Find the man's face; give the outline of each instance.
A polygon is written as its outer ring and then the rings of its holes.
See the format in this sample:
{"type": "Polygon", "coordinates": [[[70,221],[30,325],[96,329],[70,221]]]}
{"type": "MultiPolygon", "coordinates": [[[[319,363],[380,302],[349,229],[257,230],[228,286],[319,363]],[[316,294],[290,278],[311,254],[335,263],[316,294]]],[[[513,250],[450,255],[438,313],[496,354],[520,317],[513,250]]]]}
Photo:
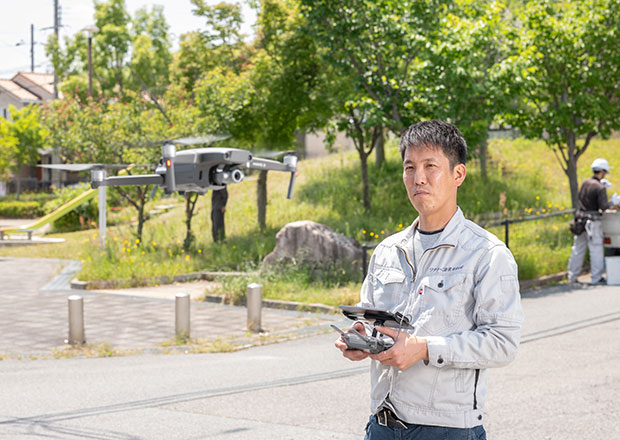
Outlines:
{"type": "Polygon", "coordinates": [[[419,212],[421,219],[434,217],[441,219],[446,217],[446,222],[451,218],[456,208],[456,198],[457,190],[465,178],[466,170],[464,164],[456,164],[452,170],[448,158],[440,148],[419,147],[415,148],[410,147],[405,150],[403,166],[404,168],[403,179],[410,200],[415,209],[419,212]]]}

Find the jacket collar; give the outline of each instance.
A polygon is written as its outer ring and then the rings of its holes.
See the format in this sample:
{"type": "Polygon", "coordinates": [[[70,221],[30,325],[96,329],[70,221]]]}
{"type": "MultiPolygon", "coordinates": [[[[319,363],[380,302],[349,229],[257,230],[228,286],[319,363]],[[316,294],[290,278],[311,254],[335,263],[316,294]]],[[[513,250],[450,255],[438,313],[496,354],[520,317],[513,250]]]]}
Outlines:
{"type": "MultiPolygon", "coordinates": [[[[465,219],[461,209],[457,205],[457,210],[444,229],[441,233],[438,239],[437,245],[448,245],[453,247],[457,245],[458,241],[465,219]]],[[[414,220],[414,222],[404,231],[405,233],[402,239],[398,244],[406,248],[406,249],[413,245],[413,236],[415,229],[419,223],[419,217],[414,220]]]]}

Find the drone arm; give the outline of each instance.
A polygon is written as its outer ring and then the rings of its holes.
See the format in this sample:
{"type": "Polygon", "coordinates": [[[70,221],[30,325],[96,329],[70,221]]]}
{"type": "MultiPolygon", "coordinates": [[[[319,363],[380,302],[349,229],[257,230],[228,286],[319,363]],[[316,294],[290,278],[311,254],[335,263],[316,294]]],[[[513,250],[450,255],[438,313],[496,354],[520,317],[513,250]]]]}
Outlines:
{"type": "Polygon", "coordinates": [[[271,170],[289,172],[291,173],[287,195],[288,200],[292,197],[292,195],[297,167],[297,157],[293,155],[288,155],[284,157],[283,162],[280,162],[268,159],[258,158],[253,158],[247,163],[246,167],[250,169],[271,170]]]}
{"type": "Polygon", "coordinates": [[[156,185],[163,185],[164,181],[164,176],[157,174],[152,174],[148,175],[117,176],[102,179],[104,180],[97,179],[94,175],[91,184],[92,188],[97,188],[101,186],[110,186],[145,185],[155,184],[156,185]]]}
{"type": "Polygon", "coordinates": [[[288,165],[278,161],[268,159],[260,158],[253,158],[247,163],[246,167],[250,169],[264,170],[287,171],[292,171],[288,165]]]}

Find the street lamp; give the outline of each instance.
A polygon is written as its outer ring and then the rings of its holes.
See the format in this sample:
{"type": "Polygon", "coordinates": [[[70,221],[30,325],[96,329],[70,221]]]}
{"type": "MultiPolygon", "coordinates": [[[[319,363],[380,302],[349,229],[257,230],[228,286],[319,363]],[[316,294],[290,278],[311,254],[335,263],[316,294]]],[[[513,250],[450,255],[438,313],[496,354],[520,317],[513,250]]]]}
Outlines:
{"type": "Polygon", "coordinates": [[[99,31],[98,27],[94,25],[89,25],[81,30],[88,33],[88,57],[89,79],[89,83],[88,96],[92,98],[92,38],[94,34],[99,31]]]}

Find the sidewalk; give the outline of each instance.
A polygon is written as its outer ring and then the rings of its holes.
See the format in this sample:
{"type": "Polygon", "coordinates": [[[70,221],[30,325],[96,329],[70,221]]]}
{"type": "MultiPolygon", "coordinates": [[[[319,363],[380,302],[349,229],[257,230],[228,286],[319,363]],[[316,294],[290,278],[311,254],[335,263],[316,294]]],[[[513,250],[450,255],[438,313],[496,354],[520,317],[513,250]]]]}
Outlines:
{"type": "MultiPolygon", "coordinates": [[[[199,282],[186,285],[170,285],[157,288],[129,289],[100,292],[96,291],[70,290],[68,283],[80,266],[68,260],[0,258],[0,317],[0,356],[13,357],[50,357],[55,350],[66,348],[64,340],[68,335],[68,296],[78,294],[84,298],[85,335],[88,344],[108,344],[115,349],[159,353],[174,349],[175,313],[175,294],[188,293],[194,298],[198,296],[202,286],[199,282]]],[[[272,342],[327,331],[328,325],[344,320],[341,316],[262,308],[262,327],[264,332],[258,335],[247,332],[247,308],[191,301],[191,338],[207,343],[218,339],[235,347],[272,342]]]]}

